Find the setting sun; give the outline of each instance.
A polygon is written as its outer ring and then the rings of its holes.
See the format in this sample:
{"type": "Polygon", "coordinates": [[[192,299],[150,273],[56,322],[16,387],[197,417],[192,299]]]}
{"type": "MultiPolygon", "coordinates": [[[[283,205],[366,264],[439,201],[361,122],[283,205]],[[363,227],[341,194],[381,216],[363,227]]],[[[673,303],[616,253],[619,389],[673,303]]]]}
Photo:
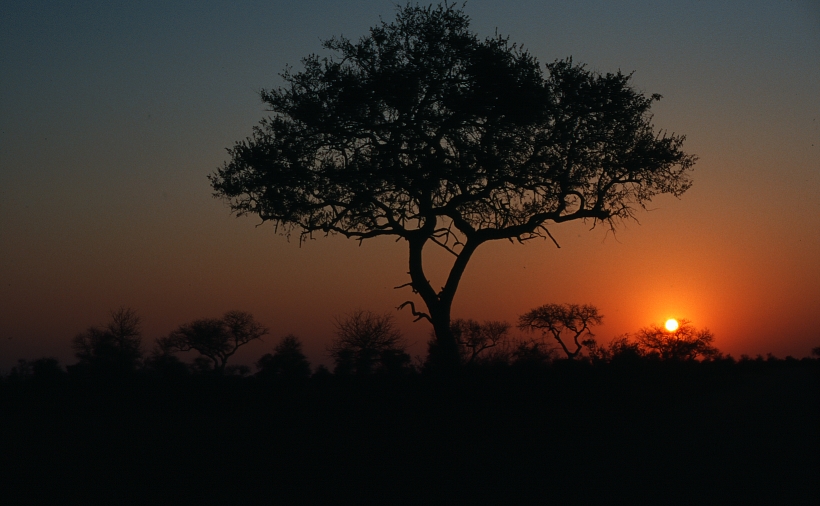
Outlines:
{"type": "Polygon", "coordinates": [[[669,332],[673,332],[678,329],[679,325],[677,320],[673,319],[668,319],[665,323],[665,327],[669,332]]]}

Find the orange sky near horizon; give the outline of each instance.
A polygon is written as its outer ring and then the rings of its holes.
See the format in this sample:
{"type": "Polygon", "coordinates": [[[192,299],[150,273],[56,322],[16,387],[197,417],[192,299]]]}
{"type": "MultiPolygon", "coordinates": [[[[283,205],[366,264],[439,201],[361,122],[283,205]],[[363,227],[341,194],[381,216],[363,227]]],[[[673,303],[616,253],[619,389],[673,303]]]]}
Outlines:
{"type": "MultiPolygon", "coordinates": [[[[301,338],[312,363],[330,363],[324,351],[333,333],[333,318],[358,308],[394,314],[415,355],[423,355],[431,327],[394,308],[411,296],[409,289],[393,289],[407,281],[407,245],[385,238],[358,243],[339,237],[318,237],[299,246],[253,218],[233,218],[224,203],[212,198],[206,176],[228,158],[224,149],[247,136],[265,113],[256,91],[279,84],[278,71],[320,48],[317,40],[342,33],[353,38],[395,11],[392,1],[355,1],[345,8],[317,0],[301,7],[275,1],[253,12],[206,1],[195,11],[148,2],[145,7],[111,7],[81,10],[56,2],[48,9],[0,6],[0,92],[7,98],[0,106],[0,374],[21,358],[58,357],[63,364],[74,362],[69,340],[88,326],[106,323],[108,310],[126,305],[143,315],[145,348],[182,323],[234,309],[249,311],[272,330],[271,336],[240,351],[235,363],[251,364],[290,332],[301,338]]],[[[488,1],[471,1],[466,8],[479,35],[490,35],[495,28],[522,43],[543,62],[570,56],[598,71],[635,70],[634,86],[665,97],[653,107],[655,127],[688,135],[683,150],[698,155],[693,188],[679,199],[663,196],[613,232],[581,222],[547,226],[562,248],[538,239],[522,245],[501,241],[480,246],[467,268],[453,306],[454,317],[515,321],[520,314],[545,303],[591,303],[604,313],[604,324],[594,331],[600,342],[674,317],[713,331],[717,348],[734,356],[764,354],[807,356],[820,342],[820,166],[820,9],[810,2],[779,4],[752,2],[741,7],[649,2],[628,7],[590,1],[571,8],[557,3],[514,1],[503,9],[488,1]]],[[[431,279],[443,279],[450,257],[429,248],[426,260],[431,279]]]]}

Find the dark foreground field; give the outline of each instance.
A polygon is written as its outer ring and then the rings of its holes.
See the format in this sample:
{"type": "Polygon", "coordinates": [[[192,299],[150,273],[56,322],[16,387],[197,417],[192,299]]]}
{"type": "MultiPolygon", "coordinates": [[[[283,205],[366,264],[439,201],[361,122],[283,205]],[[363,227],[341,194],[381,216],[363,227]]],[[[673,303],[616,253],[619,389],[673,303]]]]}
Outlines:
{"type": "Polygon", "coordinates": [[[1,430],[0,503],[160,504],[565,504],[570,503],[705,504],[818,504],[820,496],[820,360],[674,364],[642,363],[619,367],[556,363],[550,366],[468,370],[448,379],[415,373],[399,377],[338,378],[327,374],[298,385],[264,382],[256,378],[192,376],[173,378],[138,376],[105,381],[62,377],[48,380],[4,381],[0,387],[1,430]]]}

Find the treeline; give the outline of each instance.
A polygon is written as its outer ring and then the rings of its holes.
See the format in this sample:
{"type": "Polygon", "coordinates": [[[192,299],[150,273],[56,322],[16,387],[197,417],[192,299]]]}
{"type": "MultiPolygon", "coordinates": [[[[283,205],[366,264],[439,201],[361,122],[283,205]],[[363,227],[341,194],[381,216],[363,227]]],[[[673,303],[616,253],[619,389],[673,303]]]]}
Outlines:
{"type": "Polygon", "coordinates": [[[593,313],[566,306],[536,313],[519,322],[536,330],[514,338],[505,322],[454,321],[463,363],[456,372],[437,369],[434,340],[426,359],[411,359],[391,317],[359,310],[337,319],[335,336],[328,348],[333,367],[312,369],[296,336],[285,336],[250,369],[229,364],[234,349],[268,331],[247,313],[229,312],[221,317],[185,323],[144,350],[135,311],[115,310],[109,323],[78,334],[73,340],[78,362],[63,369],[54,358],[20,362],[0,383],[0,470],[3,504],[584,504],[613,503],[660,504],[816,504],[816,478],[820,473],[820,358],[730,357],[714,352],[706,332],[683,325],[679,341],[666,342],[671,333],[651,328],[600,346],[580,328],[563,329],[554,321],[544,334],[547,316],[593,313]],[[199,358],[186,364],[178,357],[182,349],[198,352],[199,358]],[[559,334],[570,353],[553,343],[559,334]],[[582,351],[574,354],[576,334],[582,351]]]}
{"type": "MultiPolygon", "coordinates": [[[[301,339],[293,335],[282,337],[273,349],[255,362],[255,369],[242,365],[229,365],[228,361],[239,348],[268,334],[269,330],[247,312],[229,311],[220,318],[203,318],[181,325],[166,336],[157,339],[146,353],[141,330],[141,318],[134,309],[121,308],[110,313],[110,321],[103,326],[91,327],[75,336],[71,342],[78,362],[63,369],[56,359],[49,357],[32,360],[21,359],[6,377],[7,381],[54,381],[71,377],[87,381],[143,376],[159,379],[177,379],[190,376],[215,376],[252,377],[261,381],[297,384],[313,377],[384,376],[455,373],[441,370],[436,362],[437,340],[430,338],[427,357],[412,358],[391,314],[357,310],[335,319],[335,335],[326,350],[333,361],[332,371],[321,364],[314,370],[303,352],[301,339]],[[179,354],[192,351],[199,354],[189,363],[183,362],[179,354]]],[[[454,320],[451,325],[459,350],[461,369],[554,368],[568,361],[577,366],[632,365],[715,362],[727,366],[738,364],[747,367],[798,361],[790,356],[782,360],[771,355],[754,357],[742,356],[739,361],[720,352],[714,345],[714,335],[707,329],[698,329],[685,320],[673,331],[654,325],[615,338],[605,345],[598,343],[591,332],[592,327],[601,323],[603,317],[593,305],[547,304],[521,315],[517,325],[524,337],[511,335],[512,324],[501,321],[454,320]]],[[[820,346],[811,350],[813,358],[803,358],[803,362],[820,359],[820,346]]]]}

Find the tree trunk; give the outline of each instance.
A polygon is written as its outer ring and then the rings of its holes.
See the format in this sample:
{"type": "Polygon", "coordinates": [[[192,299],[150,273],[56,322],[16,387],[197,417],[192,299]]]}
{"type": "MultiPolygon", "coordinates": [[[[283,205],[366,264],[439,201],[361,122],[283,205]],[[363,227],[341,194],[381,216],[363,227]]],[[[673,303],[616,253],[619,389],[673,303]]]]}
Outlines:
{"type": "Polygon", "coordinates": [[[428,365],[432,368],[444,372],[456,370],[461,363],[461,359],[457,343],[451,328],[451,307],[456,290],[468,261],[480,241],[467,241],[458,255],[443,289],[437,294],[424,274],[422,259],[422,251],[426,242],[432,234],[432,230],[419,229],[420,234],[408,241],[410,246],[409,271],[412,287],[421,297],[427,306],[429,317],[435,331],[435,342],[429,349],[428,365]]]}
{"type": "Polygon", "coordinates": [[[434,310],[430,308],[432,322],[435,334],[435,345],[429,348],[428,364],[430,368],[439,372],[451,372],[457,369],[461,362],[458,346],[451,328],[450,315],[450,304],[438,303],[439,307],[434,310]]]}

